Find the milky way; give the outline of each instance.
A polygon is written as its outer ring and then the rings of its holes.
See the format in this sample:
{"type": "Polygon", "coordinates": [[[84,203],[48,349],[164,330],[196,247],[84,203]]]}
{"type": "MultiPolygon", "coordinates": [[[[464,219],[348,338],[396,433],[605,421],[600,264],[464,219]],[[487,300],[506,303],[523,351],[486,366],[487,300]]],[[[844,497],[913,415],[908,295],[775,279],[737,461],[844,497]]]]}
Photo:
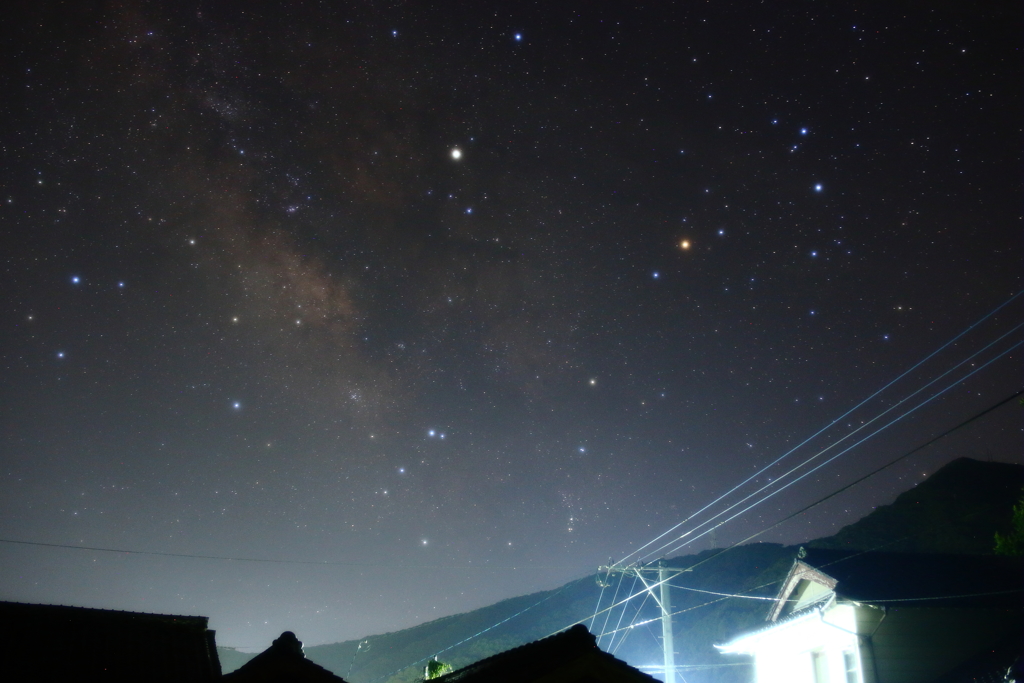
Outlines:
{"type": "MultiPolygon", "coordinates": [[[[286,628],[311,645],[391,630],[573,579],[642,545],[838,418],[1021,290],[1019,6],[891,8],[887,3],[785,8],[747,3],[638,8],[424,4],[292,6],[152,2],[92,7],[24,2],[3,49],[0,358],[0,539],[191,555],[336,563],[322,566],[94,552],[0,543],[1,599],[210,616],[222,644],[261,648],[286,628]]],[[[978,412],[1020,388],[1017,330],[878,422],[878,427],[968,372],[985,367],[878,436],[681,552],[739,540],[978,412]]],[[[791,542],[832,533],[956,456],[1019,459],[1020,416],[1008,406],[764,539],[791,542]]],[[[1024,306],[1018,298],[809,445],[804,457],[852,431],[1019,324],[1024,306]]]]}

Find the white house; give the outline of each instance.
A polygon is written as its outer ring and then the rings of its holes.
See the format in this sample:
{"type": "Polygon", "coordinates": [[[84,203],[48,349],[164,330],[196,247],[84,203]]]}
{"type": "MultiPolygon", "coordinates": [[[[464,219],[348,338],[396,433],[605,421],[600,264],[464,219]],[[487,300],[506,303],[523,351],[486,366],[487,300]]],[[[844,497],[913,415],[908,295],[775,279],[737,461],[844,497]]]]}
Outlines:
{"type": "Polygon", "coordinates": [[[977,673],[1003,672],[1021,654],[1024,626],[1022,603],[1024,568],[1019,558],[839,551],[801,548],[768,615],[769,626],[717,647],[725,654],[753,655],[756,683],[934,683],[972,679],[977,673]]]}

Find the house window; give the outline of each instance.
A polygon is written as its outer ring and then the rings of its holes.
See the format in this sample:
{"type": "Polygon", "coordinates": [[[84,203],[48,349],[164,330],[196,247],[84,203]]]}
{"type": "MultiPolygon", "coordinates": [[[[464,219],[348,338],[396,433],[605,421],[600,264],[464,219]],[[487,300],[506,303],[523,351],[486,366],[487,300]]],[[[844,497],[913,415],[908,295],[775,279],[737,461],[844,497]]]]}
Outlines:
{"type": "Polygon", "coordinates": [[[843,652],[843,657],[845,673],[845,683],[861,683],[860,668],[856,651],[852,650],[847,650],[843,652]]]}
{"type": "Polygon", "coordinates": [[[813,651],[811,654],[813,670],[814,683],[828,683],[828,670],[826,653],[823,651],[813,651]]]}

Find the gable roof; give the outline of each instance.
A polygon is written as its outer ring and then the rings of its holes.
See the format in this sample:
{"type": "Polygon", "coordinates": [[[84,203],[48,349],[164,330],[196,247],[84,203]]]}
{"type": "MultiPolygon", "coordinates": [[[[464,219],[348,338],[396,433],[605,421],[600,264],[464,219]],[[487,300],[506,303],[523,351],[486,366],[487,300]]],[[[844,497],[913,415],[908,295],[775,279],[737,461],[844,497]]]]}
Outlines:
{"type": "Polygon", "coordinates": [[[655,683],[655,679],[598,648],[595,637],[582,624],[552,636],[500,653],[435,679],[440,683],[474,683],[478,681],[492,683],[525,683],[542,679],[546,680],[569,681],[581,680],[594,681],[618,681],[640,683],[655,683]]]}
{"type": "Polygon", "coordinates": [[[207,617],[151,614],[67,606],[0,602],[0,655],[8,668],[26,667],[32,680],[89,680],[98,678],[107,681],[161,681],[203,682],[219,680],[221,673],[213,631],[208,629],[207,617]]]}
{"type": "Polygon", "coordinates": [[[305,682],[318,683],[345,683],[343,679],[305,657],[302,648],[302,644],[292,631],[284,631],[280,637],[274,640],[271,646],[238,669],[223,676],[223,680],[235,683],[274,683],[278,682],[299,683],[305,682]]]}
{"type": "Polygon", "coordinates": [[[989,556],[872,552],[801,548],[768,616],[770,622],[778,619],[806,582],[816,583],[824,587],[838,599],[867,604],[894,604],[910,606],[995,608],[1019,607],[1024,585],[1024,563],[1021,558],[989,556]]]}

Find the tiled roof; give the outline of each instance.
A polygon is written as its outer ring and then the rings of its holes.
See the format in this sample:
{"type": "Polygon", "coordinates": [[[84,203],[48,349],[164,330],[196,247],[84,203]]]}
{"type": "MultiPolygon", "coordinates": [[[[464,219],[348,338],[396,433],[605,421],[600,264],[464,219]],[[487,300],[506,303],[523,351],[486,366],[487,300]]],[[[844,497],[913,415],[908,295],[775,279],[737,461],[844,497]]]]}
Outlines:
{"type": "Polygon", "coordinates": [[[207,617],[152,614],[65,606],[0,602],[0,647],[5,669],[23,672],[27,680],[71,680],[207,682],[219,679],[221,673],[214,640],[214,632],[207,629],[207,617]]]}
{"type": "MultiPolygon", "coordinates": [[[[490,683],[525,683],[549,675],[559,669],[566,670],[571,669],[582,660],[588,659],[593,666],[589,668],[586,680],[611,680],[641,683],[654,682],[654,678],[632,667],[597,647],[595,637],[581,624],[560,633],[495,655],[436,679],[440,683],[473,683],[486,681],[490,683]],[[593,677],[595,668],[603,671],[604,675],[599,679],[593,677]]],[[[565,676],[559,676],[557,680],[578,680],[569,673],[565,676]]]]}
{"type": "Polygon", "coordinates": [[[795,571],[801,563],[837,580],[834,590],[839,599],[870,604],[884,604],[912,606],[995,608],[1019,607],[1024,589],[1024,563],[1021,558],[912,553],[860,552],[808,548],[793,566],[795,571]]]}
{"type": "Polygon", "coordinates": [[[302,649],[302,644],[292,632],[286,631],[267,649],[235,671],[223,676],[223,681],[234,683],[345,683],[343,679],[306,658],[302,649]]]}

